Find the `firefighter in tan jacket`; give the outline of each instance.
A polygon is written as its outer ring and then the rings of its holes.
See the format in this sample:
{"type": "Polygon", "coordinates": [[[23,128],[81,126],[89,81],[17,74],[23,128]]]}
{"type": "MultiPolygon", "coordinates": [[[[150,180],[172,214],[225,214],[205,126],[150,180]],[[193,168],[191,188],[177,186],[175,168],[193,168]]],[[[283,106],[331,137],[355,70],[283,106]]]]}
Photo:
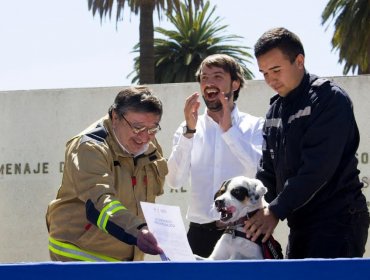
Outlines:
{"type": "Polygon", "coordinates": [[[52,261],[124,261],[143,260],[144,253],[153,254],[162,253],[153,235],[148,231],[140,205],[140,201],[155,202],[155,197],[162,194],[165,176],[168,172],[166,160],[163,156],[161,147],[156,140],[155,135],[160,129],[159,123],[162,115],[162,105],[160,100],[152,94],[147,87],[135,87],[122,90],[116,97],[114,103],[109,110],[109,116],[105,117],[68,142],[65,155],[65,162],[62,183],[56,198],[49,205],[46,216],[47,226],[49,233],[49,250],[52,261]]]}

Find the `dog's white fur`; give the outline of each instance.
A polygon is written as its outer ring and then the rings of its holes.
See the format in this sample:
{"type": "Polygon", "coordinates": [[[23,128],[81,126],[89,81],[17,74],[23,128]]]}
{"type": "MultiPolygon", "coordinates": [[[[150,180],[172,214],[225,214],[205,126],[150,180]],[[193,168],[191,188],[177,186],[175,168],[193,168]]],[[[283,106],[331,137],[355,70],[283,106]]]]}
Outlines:
{"type": "MultiPolygon", "coordinates": [[[[230,225],[238,221],[239,219],[256,210],[268,206],[263,196],[267,192],[267,188],[263,186],[262,182],[256,179],[252,179],[244,176],[238,176],[224,182],[218,192],[215,196],[214,207],[220,214],[220,220],[226,224],[230,225]]],[[[261,246],[254,242],[242,237],[238,237],[228,233],[224,233],[216,245],[208,260],[229,260],[252,259],[263,259],[261,246]]],[[[236,230],[244,232],[244,223],[233,226],[236,230]]]]}

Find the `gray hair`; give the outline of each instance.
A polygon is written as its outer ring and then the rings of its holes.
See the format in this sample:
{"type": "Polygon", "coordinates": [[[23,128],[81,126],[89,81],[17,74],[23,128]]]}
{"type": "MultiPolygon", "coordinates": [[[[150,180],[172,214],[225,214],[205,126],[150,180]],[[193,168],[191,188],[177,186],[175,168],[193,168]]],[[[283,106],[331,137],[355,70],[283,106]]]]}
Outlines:
{"type": "Polygon", "coordinates": [[[137,86],[135,87],[130,87],[123,90],[118,93],[113,103],[110,107],[108,111],[109,116],[112,120],[112,114],[113,110],[118,114],[120,118],[129,111],[136,112],[148,113],[152,113],[161,117],[163,113],[163,108],[162,103],[159,98],[155,96],[149,88],[145,86],[137,86]]]}

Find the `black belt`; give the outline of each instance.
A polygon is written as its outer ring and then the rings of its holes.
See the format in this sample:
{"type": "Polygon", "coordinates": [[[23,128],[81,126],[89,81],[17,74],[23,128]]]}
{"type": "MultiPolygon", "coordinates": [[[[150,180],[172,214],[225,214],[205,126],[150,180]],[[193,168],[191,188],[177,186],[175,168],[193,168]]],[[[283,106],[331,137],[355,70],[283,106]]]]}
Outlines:
{"type": "Polygon", "coordinates": [[[217,227],[215,220],[214,222],[202,224],[191,222],[190,222],[189,226],[191,227],[195,227],[204,229],[213,230],[224,230],[224,228],[221,228],[217,227]]]}

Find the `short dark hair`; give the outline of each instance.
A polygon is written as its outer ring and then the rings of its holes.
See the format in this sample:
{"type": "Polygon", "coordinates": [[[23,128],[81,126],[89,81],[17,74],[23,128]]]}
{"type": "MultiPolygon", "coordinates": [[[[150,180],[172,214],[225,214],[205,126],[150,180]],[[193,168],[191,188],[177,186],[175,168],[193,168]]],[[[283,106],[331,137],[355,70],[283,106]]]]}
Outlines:
{"type": "Polygon", "coordinates": [[[254,53],[256,58],[262,55],[275,48],[279,49],[282,53],[288,57],[291,63],[293,63],[296,57],[300,54],[305,55],[303,46],[298,36],[292,32],[282,27],[274,28],[269,30],[262,34],[262,35],[257,41],[254,47],[254,53]]]}
{"type": "Polygon", "coordinates": [[[244,70],[234,58],[228,55],[224,54],[215,54],[207,57],[202,61],[196,73],[196,80],[200,83],[200,77],[203,66],[212,67],[217,67],[221,68],[226,72],[230,74],[232,81],[240,81],[240,87],[233,92],[234,96],[234,102],[238,99],[240,89],[244,86],[245,82],[244,77],[244,70]]]}
{"type": "Polygon", "coordinates": [[[137,86],[135,87],[130,87],[123,90],[118,93],[113,103],[108,110],[109,116],[112,120],[112,113],[113,109],[120,117],[129,111],[138,112],[152,113],[158,115],[162,118],[163,108],[162,103],[159,98],[155,96],[149,88],[145,86],[137,86]]]}

